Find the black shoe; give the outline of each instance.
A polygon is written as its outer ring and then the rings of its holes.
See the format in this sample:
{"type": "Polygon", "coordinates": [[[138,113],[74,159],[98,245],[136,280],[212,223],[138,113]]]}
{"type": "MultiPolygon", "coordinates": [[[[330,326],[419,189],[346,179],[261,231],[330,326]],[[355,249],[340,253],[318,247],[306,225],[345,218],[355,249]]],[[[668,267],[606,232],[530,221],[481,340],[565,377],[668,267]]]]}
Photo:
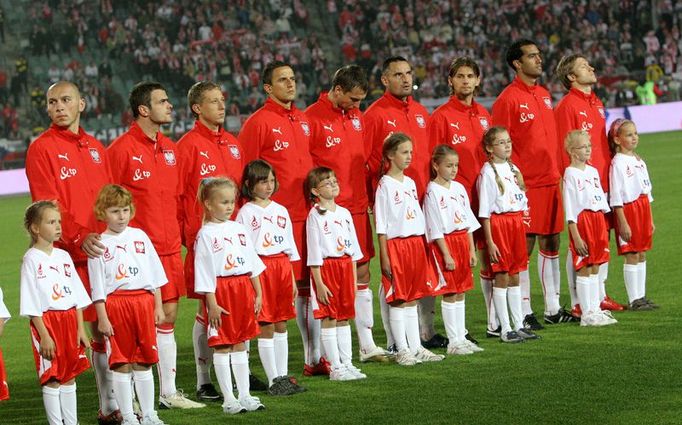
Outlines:
{"type": "Polygon", "coordinates": [[[249,387],[251,391],[264,392],[268,391],[268,384],[262,381],[254,375],[250,373],[249,378],[249,383],[250,387],[249,387]]]}
{"type": "Polygon", "coordinates": [[[289,382],[289,384],[294,391],[295,393],[299,393],[307,391],[307,389],[299,385],[298,382],[295,377],[291,376],[290,377],[286,377],[289,382]]]}
{"type": "Polygon", "coordinates": [[[528,328],[529,328],[534,331],[540,330],[544,329],[544,326],[538,322],[537,318],[535,317],[534,312],[530,314],[526,315],[523,322],[523,327],[528,328]]]}
{"type": "Polygon", "coordinates": [[[427,349],[442,348],[447,348],[449,342],[448,339],[441,335],[436,333],[430,339],[426,341],[422,341],[422,346],[427,349]]]}
{"type": "Polygon", "coordinates": [[[499,338],[501,333],[501,326],[499,326],[494,330],[487,329],[486,332],[486,337],[489,338],[499,338]]]}
{"type": "Polygon", "coordinates": [[[296,393],[288,377],[284,376],[281,376],[274,379],[272,384],[267,391],[269,395],[276,396],[287,396],[292,395],[296,393]]]}
{"type": "Polygon", "coordinates": [[[517,335],[524,339],[525,340],[529,340],[538,339],[541,337],[530,330],[530,329],[526,328],[522,328],[516,331],[517,335]]]}
{"type": "Polygon", "coordinates": [[[478,345],[478,341],[467,332],[465,336],[465,339],[471,342],[476,345],[478,345]]]}
{"type": "Polygon", "coordinates": [[[213,402],[222,402],[223,398],[221,394],[217,391],[214,385],[210,383],[206,384],[202,384],[198,391],[197,389],[196,395],[198,400],[213,402]]]}
{"type": "Polygon", "coordinates": [[[652,310],[655,308],[654,307],[646,302],[644,298],[639,298],[630,303],[629,309],[633,311],[647,311],[652,310]]]}
{"type": "Polygon", "coordinates": [[[554,315],[544,315],[544,322],[547,324],[554,324],[574,322],[578,322],[581,320],[575,317],[569,312],[564,309],[565,308],[560,308],[558,312],[554,315]]]}
{"type": "Polygon", "coordinates": [[[660,306],[649,299],[645,298],[643,298],[644,302],[648,305],[652,307],[653,309],[657,309],[661,307],[660,306]]]}

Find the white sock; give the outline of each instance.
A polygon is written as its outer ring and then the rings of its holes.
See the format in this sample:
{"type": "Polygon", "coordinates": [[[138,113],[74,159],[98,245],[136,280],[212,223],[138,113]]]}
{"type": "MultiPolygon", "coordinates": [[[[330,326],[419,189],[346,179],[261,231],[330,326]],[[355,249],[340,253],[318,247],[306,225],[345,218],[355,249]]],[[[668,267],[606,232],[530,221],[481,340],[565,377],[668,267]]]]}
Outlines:
{"type": "Polygon", "coordinates": [[[599,297],[599,274],[592,274],[589,276],[590,282],[590,300],[592,309],[597,312],[600,312],[601,310],[600,306],[602,298],[599,297]]]}
{"type": "Polygon", "coordinates": [[[405,312],[405,308],[401,307],[397,307],[389,306],[390,319],[390,323],[392,334],[394,338],[394,342],[398,351],[408,348],[406,336],[405,312]]]}
{"type": "Polygon", "coordinates": [[[277,376],[288,376],[288,359],[289,355],[288,348],[288,334],[286,331],[282,333],[275,332],[273,337],[274,343],[274,347],[275,361],[277,372],[277,376]]]}
{"type": "Polygon", "coordinates": [[[455,309],[455,313],[457,332],[457,342],[462,344],[465,340],[466,333],[465,314],[465,299],[460,301],[455,301],[454,305],[455,309]]]}
{"type": "Polygon", "coordinates": [[[100,352],[92,350],[92,364],[95,374],[95,378],[97,386],[100,405],[100,409],[105,416],[119,409],[119,407],[114,396],[112,371],[109,369],[107,352],[100,352]]]}
{"type": "Polygon", "coordinates": [[[637,263],[638,270],[637,274],[638,280],[638,298],[644,298],[646,293],[646,261],[637,263]]]}
{"type": "Polygon", "coordinates": [[[272,385],[274,379],[278,377],[276,361],[275,354],[274,342],[273,338],[258,338],[258,350],[259,356],[268,380],[268,386],[272,385]]]}
{"type": "Polygon", "coordinates": [[[59,388],[52,388],[47,386],[43,386],[42,391],[43,401],[49,425],[62,425],[62,415],[60,403],[60,392],[59,388]]]}
{"type": "Polygon", "coordinates": [[[567,252],[566,262],[567,284],[569,291],[571,302],[571,306],[574,307],[580,303],[580,301],[576,289],[576,278],[577,278],[574,265],[573,264],[573,258],[572,253],[569,248],[567,252]]]}
{"type": "Polygon", "coordinates": [[[155,392],[153,375],[151,369],[142,371],[133,370],[133,379],[138,400],[143,417],[150,415],[155,412],[154,405],[155,392]]]}
{"type": "Polygon", "coordinates": [[[587,276],[576,276],[576,290],[578,295],[579,301],[583,315],[591,314],[592,312],[591,292],[590,287],[590,278],[587,276]]]}
{"type": "Polygon", "coordinates": [[[61,385],[59,388],[59,396],[62,418],[64,425],[78,425],[77,414],[77,405],[76,386],[75,382],[71,385],[61,385]]]}
{"type": "Polygon", "coordinates": [[[511,286],[507,288],[507,299],[513,323],[513,328],[516,332],[523,327],[523,323],[524,315],[522,314],[521,297],[521,291],[519,286],[511,286]]]}
{"type": "Polygon", "coordinates": [[[600,302],[605,299],[606,296],[605,283],[608,277],[608,262],[607,262],[600,265],[598,274],[599,276],[599,296],[600,302]]]}
{"type": "Polygon", "coordinates": [[[169,396],[175,394],[177,391],[175,383],[176,379],[177,346],[173,329],[163,329],[157,328],[157,343],[159,359],[157,364],[157,368],[159,379],[160,396],[169,396]]]}
{"type": "Polygon", "coordinates": [[[495,306],[495,310],[501,327],[501,332],[505,334],[511,331],[511,326],[509,320],[509,314],[507,304],[507,294],[508,288],[503,288],[493,287],[493,302],[495,306]]]}
{"type": "Polygon", "coordinates": [[[355,309],[356,315],[355,319],[356,329],[360,350],[366,353],[375,349],[376,345],[373,339],[372,331],[373,323],[373,304],[372,302],[373,294],[369,288],[356,291],[355,302],[355,309]]]}
{"type": "Polygon", "coordinates": [[[543,292],[545,307],[544,315],[553,315],[557,314],[560,308],[557,298],[557,283],[552,263],[558,261],[558,257],[548,255],[545,251],[540,250],[537,257],[537,262],[538,272],[543,292]]]}
{"type": "Polygon", "coordinates": [[[114,392],[121,414],[125,418],[130,418],[134,417],[133,406],[133,396],[131,384],[132,384],[132,373],[118,372],[112,372],[114,392]]]}
{"type": "Polygon", "coordinates": [[[386,300],[385,291],[383,285],[380,285],[379,290],[379,295],[380,311],[382,319],[382,323],[384,328],[387,340],[387,347],[397,344],[394,338],[393,333],[393,328],[391,322],[391,318],[390,307],[386,300]]]}
{"type": "Polygon", "coordinates": [[[320,351],[320,321],[314,318],[313,313],[312,304],[309,297],[298,296],[295,300],[295,306],[297,315],[296,320],[302,338],[303,344],[304,356],[305,364],[312,366],[318,364],[321,356],[320,351]]]}
{"type": "Polygon", "coordinates": [[[457,332],[458,328],[456,321],[455,303],[445,302],[447,301],[442,300],[441,305],[441,310],[443,321],[447,336],[449,340],[449,344],[454,346],[459,339],[457,332]]]}
{"type": "Polygon", "coordinates": [[[247,352],[245,351],[237,351],[231,353],[230,356],[232,370],[234,375],[239,399],[250,396],[249,366],[247,352]]]}
{"type": "Polygon", "coordinates": [[[435,309],[435,297],[430,296],[419,299],[417,304],[419,331],[421,339],[426,341],[432,338],[436,333],[434,325],[435,309]]]}
{"type": "Polygon", "coordinates": [[[627,294],[629,299],[629,303],[631,303],[635,300],[640,298],[639,295],[639,281],[638,276],[639,268],[637,264],[624,264],[623,269],[623,275],[627,294]]]}
{"type": "Polygon", "coordinates": [[[530,284],[529,270],[527,268],[526,270],[519,272],[519,287],[521,288],[522,304],[522,311],[524,316],[528,315],[533,313],[531,305],[530,284]]]}
{"type": "Polygon", "coordinates": [[[493,280],[486,277],[480,276],[480,280],[481,290],[483,294],[486,307],[487,314],[488,320],[488,330],[496,330],[500,325],[496,315],[495,306],[493,302],[493,280]]]}
{"type": "Polygon", "coordinates": [[[230,359],[231,353],[222,353],[214,352],[213,357],[213,362],[217,379],[222,393],[224,397],[225,403],[236,400],[233,391],[232,378],[231,374],[230,359]]]}
{"type": "Polygon", "coordinates": [[[557,313],[561,307],[560,299],[561,289],[561,277],[559,256],[558,253],[550,258],[550,264],[553,276],[554,286],[554,292],[553,305],[556,306],[557,313]]]}
{"type": "Polygon", "coordinates": [[[337,329],[336,327],[332,328],[321,328],[321,342],[327,355],[327,359],[331,364],[332,368],[337,368],[341,366],[341,363],[338,346],[337,329]]]}
{"type": "Polygon", "coordinates": [[[341,363],[346,364],[352,364],[352,343],[351,328],[349,324],[344,326],[336,326],[337,340],[339,355],[341,363]]]}
{"type": "Polygon", "coordinates": [[[416,305],[414,306],[404,307],[405,315],[405,330],[408,347],[413,354],[417,353],[421,347],[421,344],[418,309],[416,305]]]}
{"type": "Polygon", "coordinates": [[[211,383],[210,370],[213,359],[212,350],[208,345],[207,338],[207,329],[205,323],[197,318],[194,323],[192,333],[192,338],[194,351],[197,379],[197,391],[202,385],[211,383]]]}

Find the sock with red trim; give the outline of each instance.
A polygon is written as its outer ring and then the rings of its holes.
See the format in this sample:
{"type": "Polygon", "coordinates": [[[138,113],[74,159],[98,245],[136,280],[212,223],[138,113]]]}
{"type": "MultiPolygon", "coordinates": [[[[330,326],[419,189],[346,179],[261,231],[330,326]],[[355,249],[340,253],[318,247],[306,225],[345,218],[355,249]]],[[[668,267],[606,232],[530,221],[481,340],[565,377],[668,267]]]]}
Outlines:
{"type": "Polygon", "coordinates": [[[157,342],[159,361],[157,364],[157,369],[159,377],[159,382],[160,396],[169,396],[177,393],[176,384],[176,373],[177,351],[177,346],[174,334],[174,325],[170,323],[164,323],[156,327],[157,335],[157,342]]]}

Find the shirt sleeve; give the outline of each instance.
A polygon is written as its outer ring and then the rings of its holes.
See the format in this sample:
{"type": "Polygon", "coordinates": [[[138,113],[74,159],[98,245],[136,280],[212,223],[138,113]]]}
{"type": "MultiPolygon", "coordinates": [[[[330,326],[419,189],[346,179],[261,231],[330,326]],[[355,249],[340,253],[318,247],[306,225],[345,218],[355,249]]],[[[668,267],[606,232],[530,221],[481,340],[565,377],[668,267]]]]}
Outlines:
{"type": "Polygon", "coordinates": [[[211,246],[210,237],[200,232],[197,238],[195,248],[194,270],[195,280],[194,285],[196,293],[215,293],[217,282],[215,270],[214,257],[211,246]]]}
{"type": "Polygon", "coordinates": [[[105,300],[107,297],[106,271],[103,258],[101,256],[96,258],[89,258],[87,263],[88,269],[88,273],[91,289],[92,301],[105,300]]]}
{"type": "Polygon", "coordinates": [[[564,173],[563,186],[563,201],[565,214],[567,222],[577,223],[577,218],[579,211],[577,211],[577,205],[576,201],[577,195],[575,182],[575,178],[568,172],[564,173]]]}
{"type": "Polygon", "coordinates": [[[489,218],[491,214],[495,201],[498,188],[494,180],[491,176],[484,172],[481,172],[479,179],[479,218],[489,218]]]}
{"type": "Polygon", "coordinates": [[[424,202],[424,210],[426,225],[426,232],[427,240],[430,242],[444,237],[443,232],[444,230],[440,218],[440,211],[437,199],[437,195],[431,191],[427,191],[424,202]]]}
{"type": "Polygon", "coordinates": [[[386,212],[388,211],[388,197],[386,192],[385,185],[380,182],[379,186],[377,189],[375,197],[374,213],[375,223],[375,230],[377,234],[387,234],[386,212]]]}
{"type": "Polygon", "coordinates": [[[321,266],[323,263],[323,259],[321,249],[322,242],[320,232],[320,225],[312,210],[306,221],[307,255],[307,266],[321,266]]]}
{"type": "Polygon", "coordinates": [[[20,286],[20,315],[27,317],[41,317],[43,313],[43,309],[41,303],[41,297],[37,286],[37,282],[35,278],[36,271],[34,262],[29,258],[24,258],[21,269],[20,286]]]}
{"type": "Polygon", "coordinates": [[[4,321],[8,321],[11,316],[10,312],[9,311],[4,303],[4,297],[2,289],[0,287],[0,319],[4,319],[4,321]]]}
{"type": "Polygon", "coordinates": [[[624,176],[621,167],[619,167],[618,161],[614,158],[611,164],[609,176],[609,182],[610,186],[609,191],[609,203],[611,207],[622,207],[623,205],[622,195],[624,176]]]}
{"type": "Polygon", "coordinates": [[[285,230],[288,241],[289,251],[290,249],[289,257],[290,261],[300,261],[301,259],[300,254],[298,250],[293,232],[293,227],[291,219],[286,208],[282,207],[284,211],[283,212],[285,217],[287,221],[286,228],[285,230]]]}

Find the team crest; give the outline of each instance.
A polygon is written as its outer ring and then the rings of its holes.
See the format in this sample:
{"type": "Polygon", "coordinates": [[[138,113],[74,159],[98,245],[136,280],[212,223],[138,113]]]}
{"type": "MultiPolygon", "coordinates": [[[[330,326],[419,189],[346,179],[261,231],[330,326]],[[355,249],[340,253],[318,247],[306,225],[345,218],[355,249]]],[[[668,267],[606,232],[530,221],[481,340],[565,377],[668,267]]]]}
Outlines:
{"type": "Polygon", "coordinates": [[[71,277],[71,273],[70,264],[66,264],[66,262],[63,266],[65,276],[67,277],[71,277]]]}
{"type": "Polygon", "coordinates": [[[395,204],[400,204],[402,202],[398,191],[396,191],[394,196],[394,200],[395,204]]]}
{"type": "Polygon", "coordinates": [[[548,97],[543,97],[543,100],[547,108],[551,110],[552,108],[552,103],[550,98],[548,97]]]}
{"type": "Polygon", "coordinates": [[[303,131],[306,136],[310,136],[310,131],[308,123],[304,121],[301,122],[301,127],[303,131]]]}
{"type": "Polygon", "coordinates": [[[134,244],[135,249],[136,253],[141,254],[145,254],[145,246],[143,241],[135,241],[134,244]]]}
{"type": "Polygon", "coordinates": [[[167,165],[172,166],[176,165],[176,160],[175,156],[174,151],[170,150],[163,150],[163,153],[165,161],[167,165]]]}
{"type": "Polygon", "coordinates": [[[486,117],[479,117],[479,120],[480,124],[484,131],[486,131],[489,129],[489,125],[488,121],[486,117]]]}
{"type": "Polygon", "coordinates": [[[443,196],[442,198],[441,196],[440,203],[440,207],[441,209],[445,209],[447,207],[446,203],[443,196]]]}
{"type": "Polygon", "coordinates": [[[228,149],[230,153],[234,159],[241,159],[241,154],[239,149],[238,146],[234,145],[228,145],[228,149]]]}
{"type": "Polygon", "coordinates": [[[251,223],[250,223],[253,230],[259,229],[260,225],[256,217],[254,216],[251,221],[251,223]]]}
{"type": "Polygon", "coordinates": [[[284,229],[286,226],[286,217],[280,216],[278,214],[277,220],[277,224],[280,228],[284,229]]]}
{"type": "Polygon", "coordinates": [[[36,278],[38,279],[45,278],[46,276],[44,273],[43,269],[42,264],[39,264],[37,271],[36,278]]]}
{"type": "Polygon", "coordinates": [[[361,123],[359,118],[357,117],[353,117],[351,120],[352,125],[354,130],[357,131],[361,131],[362,129],[361,123]]]}
{"type": "Polygon", "coordinates": [[[93,162],[97,163],[101,163],[101,159],[99,151],[95,148],[89,148],[89,151],[93,162]]]}
{"type": "Polygon", "coordinates": [[[426,124],[425,120],[423,116],[419,114],[418,113],[415,117],[417,123],[420,128],[425,128],[426,124]]]}
{"type": "Polygon", "coordinates": [[[328,223],[329,222],[325,221],[323,227],[324,234],[330,234],[331,232],[329,230],[328,223]]]}
{"type": "Polygon", "coordinates": [[[113,257],[110,252],[108,247],[107,246],[103,254],[103,258],[105,262],[111,261],[113,258],[113,257]]]}
{"type": "Polygon", "coordinates": [[[214,253],[216,253],[222,250],[222,246],[221,245],[218,241],[217,238],[214,237],[212,245],[212,249],[214,253]]]}
{"type": "Polygon", "coordinates": [[[239,239],[242,246],[246,246],[246,238],[245,234],[239,233],[241,234],[238,234],[239,239]]]}
{"type": "Polygon", "coordinates": [[[599,107],[598,110],[599,113],[602,118],[605,119],[605,114],[604,109],[603,107],[599,107]]]}

